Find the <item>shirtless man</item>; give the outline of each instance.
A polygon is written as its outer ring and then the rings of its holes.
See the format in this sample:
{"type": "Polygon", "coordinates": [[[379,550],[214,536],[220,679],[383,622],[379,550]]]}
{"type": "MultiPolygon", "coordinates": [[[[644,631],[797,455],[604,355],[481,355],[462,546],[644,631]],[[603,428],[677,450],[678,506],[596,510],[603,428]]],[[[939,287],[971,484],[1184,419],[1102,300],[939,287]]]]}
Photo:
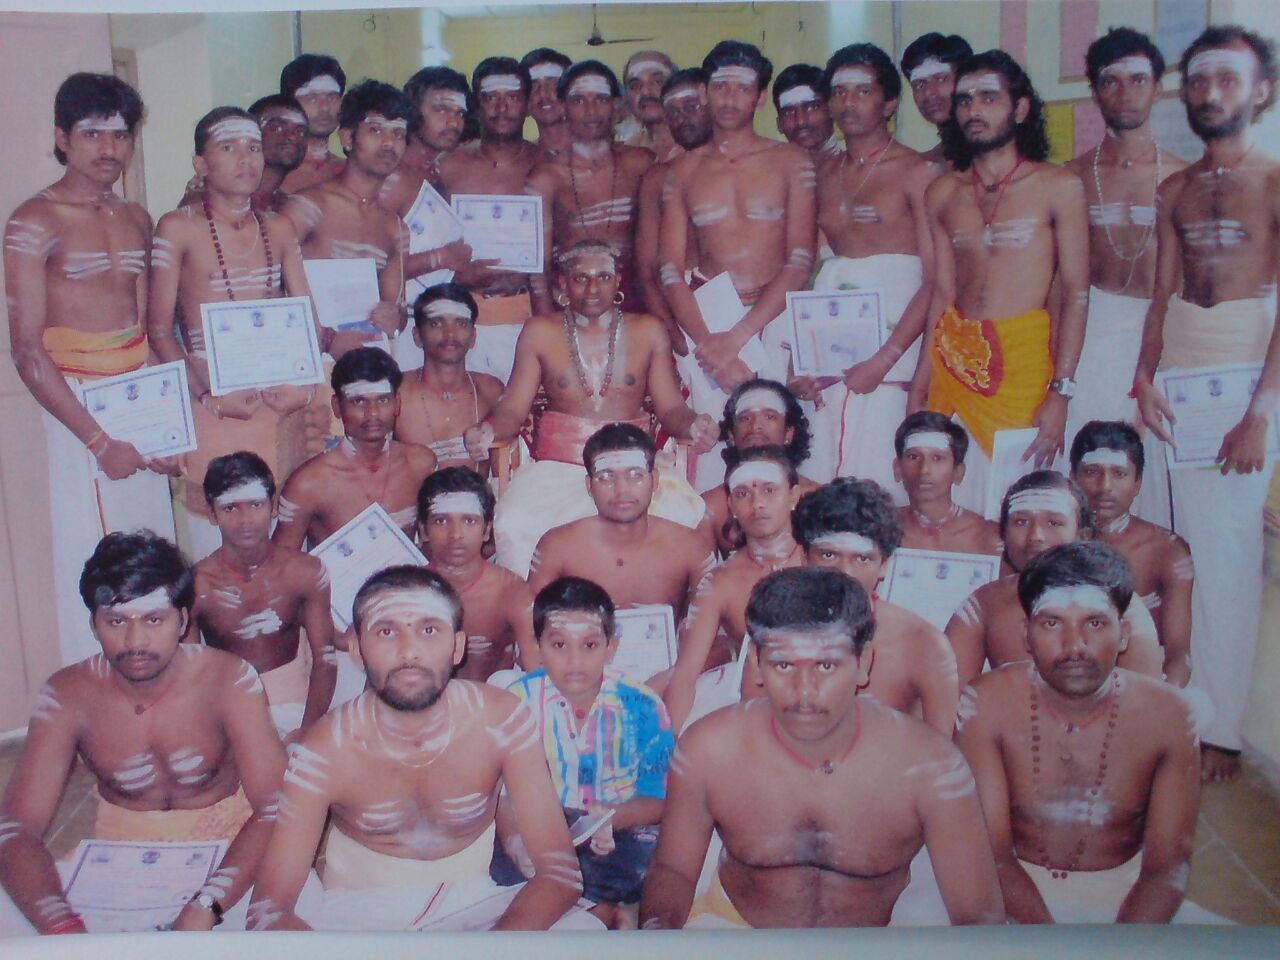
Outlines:
{"type": "Polygon", "coordinates": [[[307,122],[306,154],[303,163],[286,177],[281,189],[291,194],[337,176],[343,169],[344,161],[329,151],[329,139],[337,128],[340,105],[346,85],[346,75],[336,59],[326,55],[303,53],[281,69],[280,95],[293,98],[302,106],[307,122]]]}
{"type": "Polygon", "coordinates": [[[616,423],[603,426],[586,442],[583,451],[587,487],[597,513],[553,528],[540,539],[531,560],[528,583],[534,594],[555,579],[565,576],[589,577],[607,591],[619,608],[651,604],[670,605],[675,623],[682,622],[696,587],[716,561],[711,545],[698,530],[648,513],[659,478],[654,465],[656,450],[647,432],[634,424],[616,423]]]}
{"type": "Polygon", "coordinates": [[[582,239],[596,239],[607,243],[616,255],[621,280],[619,290],[623,298],[630,298],[637,309],[644,310],[633,257],[637,197],[642,177],[653,164],[653,155],[646,149],[616,144],[611,140],[613,109],[622,92],[613,71],[597,60],[586,60],[573,64],[561,76],[557,90],[564,106],[572,146],[562,154],[542,161],[528,176],[527,190],[542,197],[544,216],[544,279],[533,302],[534,310],[542,314],[554,312],[549,288],[546,283],[558,255],[582,239]]]}
{"type": "Polygon", "coordinates": [[[529,72],[531,83],[528,107],[529,116],[534,119],[538,132],[537,144],[546,158],[564,158],[573,140],[565,117],[565,105],[557,91],[560,78],[573,62],[569,57],[553,49],[541,47],[531,51],[521,58],[520,65],[529,72]]]}
{"type": "Polygon", "coordinates": [[[495,498],[486,481],[472,470],[449,466],[428,476],[418,493],[418,540],[432,569],[441,575],[455,590],[463,607],[463,629],[467,635],[466,656],[453,674],[460,679],[485,681],[498,670],[512,668],[518,660],[525,670],[532,670],[540,663],[531,614],[534,594],[523,579],[484,558],[482,550],[491,537],[495,498]]]}
{"type": "Polygon", "coordinates": [[[1125,561],[1116,549],[1097,543],[1078,543],[1055,548],[1032,561],[1018,578],[1018,597],[1027,617],[1024,642],[1031,662],[1008,664],[976,679],[964,692],[955,739],[974,771],[1009,918],[1016,923],[1077,922],[1170,922],[1185,896],[1199,802],[1197,742],[1188,704],[1167,685],[1116,666],[1130,634],[1122,615],[1135,594],[1125,561]]]}
{"type": "Polygon", "coordinates": [[[284,211],[296,228],[305,259],[372,259],[378,275],[379,301],[368,311],[368,330],[337,330],[326,326],[321,348],[336,358],[378,335],[394,339],[404,327],[402,304],[408,236],[406,225],[377,202],[384,181],[396,170],[406,148],[408,126],[413,117],[413,109],[399,89],[388,84],[366,80],[355,86],[343,96],[339,116],[339,138],[348,159],[340,174],[292,195],[284,211]]]}
{"type": "MultiPolygon", "coordinates": [[[[263,173],[259,188],[250,199],[253,209],[281,213],[289,196],[281,187],[284,178],[301,165],[305,155],[307,132],[307,121],[300,104],[292,98],[279,94],[272,94],[258,99],[247,110],[258,121],[262,136],[263,173]]],[[[180,206],[198,205],[205,187],[204,178],[196,174],[189,182],[180,206]]]]}
{"type": "Polygon", "coordinates": [[[809,566],[838,570],[856,580],[872,599],[876,625],[874,641],[866,666],[871,678],[858,692],[877,698],[880,703],[917,716],[945,736],[951,736],[959,690],[955,658],[943,633],[912,611],[879,597],[876,592],[892,555],[901,542],[902,532],[896,510],[885,492],[871,481],[842,477],[800,498],[793,515],[793,532],[809,566]]]}
{"type": "MultiPolygon", "coordinates": [[[[479,139],[463,145],[441,158],[439,169],[447,200],[454,194],[523,195],[530,171],[544,157],[536,144],[524,140],[522,134],[531,84],[529,73],[510,57],[489,57],[473,70],[471,85],[478,104],[479,139]]],[[[472,369],[491,374],[506,382],[512,374],[517,338],[533,311],[529,287],[539,282],[540,274],[525,274],[495,269],[491,262],[476,261],[458,273],[454,280],[468,287],[476,297],[479,308],[476,349],[471,364],[472,369]]]]}
{"type": "MultiPolygon", "coordinates": [[[[714,444],[716,427],[709,417],[695,415],[681,396],[664,327],[655,317],[623,312],[615,306],[618,281],[614,256],[606,244],[588,239],[569,249],[561,263],[557,294],[566,305],[563,315],[533,317],[522,332],[514,373],[500,402],[488,418],[468,429],[465,435],[469,453],[476,458],[484,457],[492,444],[512,441],[528,416],[539,387],[545,391],[548,407],[540,414],[531,463],[520,468],[498,505],[495,522],[498,562],[525,576],[535,547],[546,530],[596,513],[585,483],[584,444],[599,428],[611,422],[626,421],[648,432],[651,420],[643,404],[650,397],[659,423],[670,436],[692,439],[696,449],[706,451],[714,444]]],[[[702,501],[683,478],[661,471],[649,512],[663,518],[697,528],[706,510],[702,501]]]]}
{"type": "Polygon", "coordinates": [[[1071,476],[1087,497],[1096,527],[1097,538],[1115,547],[1129,563],[1136,598],[1150,610],[1163,651],[1165,679],[1180,687],[1186,687],[1191,675],[1190,644],[1192,621],[1192,599],[1195,574],[1191,552],[1185,540],[1170,530],[1133,516],[1129,513],[1144,483],[1145,453],[1141,437],[1133,427],[1121,421],[1090,421],[1077,433],[1070,452],[1071,476]]]}
{"type": "Polygon", "coordinates": [[[306,461],[285,482],[278,506],[279,520],[272,538],[277,545],[300,550],[306,542],[313,548],[375,502],[382,507],[399,528],[412,538],[417,526],[417,494],[423,480],[436,468],[436,456],[426,447],[393,439],[392,433],[402,403],[398,391],[403,377],[393,359],[378,347],[362,347],[345,354],[335,363],[331,377],[333,413],[342,423],[344,436],[337,446],[306,461]]]}
{"type": "Polygon", "coordinates": [[[947,156],[955,169],[933,182],[925,196],[935,257],[932,323],[913,386],[912,411],[925,407],[950,416],[958,413],[979,448],[969,456],[967,491],[960,491],[965,506],[976,507],[985,487],[996,430],[1037,427],[1036,437],[1023,454],[1038,466],[1048,465],[1063,447],[1068,400],[1074,392],[1074,373],[1083,339],[1088,300],[1088,228],[1083,186],[1075,175],[1044,163],[1048,153],[1042,104],[1021,67],[1003,51],[993,50],[967,59],[959,69],[953,101],[954,124],[944,127],[947,156]],[[1062,311],[1052,319],[1045,307],[1056,275],[1062,311]]]}
{"type": "Polygon", "coordinates": [[[488,474],[488,459],[472,460],[463,441],[463,430],[492,413],[505,386],[492,375],[465,370],[466,356],[475,343],[477,303],[462,285],[447,283],[426,288],[414,302],[413,342],[422,350],[423,364],[416,374],[405,379],[401,387],[401,411],[395,422],[395,439],[428,447],[436,456],[438,466],[465,466],[488,474]]]}
{"type": "Polygon", "coordinates": [[[217,870],[175,917],[174,930],[211,930],[250,888],[274,821],[286,756],[269,718],[263,687],[255,670],[241,658],[216,650],[179,642],[189,623],[193,594],[191,570],[175,546],[151,533],[109,533],[86,562],[79,588],[102,652],[55,673],[37,695],[24,748],[0,805],[0,884],[39,933],[84,933],[85,924],[64,897],[61,879],[43,839],[55,815],[72,766],[78,756],[96,779],[98,812],[93,837],[130,842],[227,839],[231,841],[217,870]]]}
{"type": "Polygon", "coordinates": [[[535,873],[498,919],[494,929],[545,929],[571,908],[582,892],[581,874],[551,781],[533,713],[512,694],[484,684],[449,677],[466,652],[462,604],[442,576],[419,567],[401,566],[378,572],[363,585],[355,600],[356,653],[369,677],[369,690],[322,719],[293,754],[280,800],[280,819],[255,886],[249,921],[255,929],[306,929],[315,921],[337,928],[401,929],[432,920],[433,890],[448,904],[455,895],[496,893],[487,876],[499,790],[504,790],[514,806],[535,873]],[[343,914],[328,896],[322,915],[305,919],[294,913],[297,897],[330,818],[323,881],[326,890],[350,896],[369,890],[343,914]],[[407,905],[396,901],[394,888],[413,888],[407,905]]]}
{"type": "MultiPolygon", "coordinates": [[[[664,296],[658,274],[661,222],[663,212],[662,191],[671,160],[653,164],[641,180],[638,196],[634,256],[636,275],[647,310],[665,322],[674,350],[681,355],[688,353],[684,337],[664,296]]],[[[700,67],[681,69],[670,76],[662,89],[662,100],[668,128],[675,143],[685,152],[700,146],[709,140],[712,130],[706,97],[706,74],[700,67]]],[[[687,242],[686,269],[691,270],[697,266],[696,242],[691,234],[687,242]]]]}
{"type": "Polygon", "coordinates": [[[816,164],[828,156],[838,156],[842,150],[840,139],[836,135],[827,100],[829,92],[822,69],[814,65],[797,63],[787,67],[778,74],[772,85],[772,97],[777,115],[777,128],[786,140],[810,152],[816,164]]]}
{"type": "MultiPolygon", "coordinates": [[[[1185,160],[1162,149],[1151,131],[1150,111],[1160,94],[1165,62],[1158,48],[1142,33],[1123,27],[1113,29],[1090,45],[1085,59],[1093,97],[1107,125],[1102,142],[1065,165],[1084,182],[1090,222],[1090,280],[1089,319],[1077,374],[1078,396],[1072,401],[1066,436],[1069,441],[1088,420],[1137,420],[1137,405],[1128,394],[1129,372],[1136,366],[1144,320],[1154,285],[1156,255],[1155,206],[1158,184],[1187,165],[1185,160]]],[[[1150,471],[1135,510],[1145,518],[1166,527],[1171,523],[1167,470],[1157,437],[1148,433],[1148,463],[1150,471]]]]}
{"type": "MultiPolygon", "coordinates": [[[[785,386],[775,381],[754,378],[739,385],[729,396],[720,425],[720,439],[724,446],[721,454],[727,464],[737,455],[753,447],[771,445],[784,447],[797,471],[810,455],[812,437],[808,420],[796,399],[785,386]]],[[[728,493],[722,484],[703,493],[709,521],[715,535],[717,547],[725,556],[742,546],[741,533],[730,514],[728,493]]],[[[805,476],[798,475],[797,484],[801,495],[817,488],[819,484],[805,476]]]]}
{"type": "Polygon", "coordinates": [[[626,145],[646,148],[653,152],[659,162],[669,162],[683,151],[668,126],[662,96],[664,85],[676,70],[674,62],[664,52],[653,50],[640,50],[629,57],[623,70],[626,104],[634,125],[619,141],[626,145]]]}
{"type": "Polygon", "coordinates": [[[290,416],[313,402],[317,388],[286,385],[214,395],[210,391],[201,310],[201,304],[309,295],[297,236],[288,217],[250,206],[262,176],[261,128],[251,114],[234,107],[217,107],[195,125],[193,166],[205,185],[199,202],[166,213],[158,222],[152,254],[147,320],[151,348],[162,361],[186,360],[198,449],[187,455],[183,497],[185,509],[184,550],[195,560],[202,559],[222,544],[202,487],[207,464],[216,457],[244,449],[262,456],[274,476],[284,476],[306,456],[305,443],[295,442],[302,417],[290,416]]]}
{"type": "Polygon", "coordinates": [[[1003,922],[999,886],[973,779],[959,751],[929,727],[858,693],[871,666],[867,648],[877,627],[867,593],[853,580],[833,570],[798,569],[773,572],[754,588],[747,610],[751,659],[759,664],[765,696],[711,714],[683,733],[672,759],[662,829],[640,903],[643,928],[695,926],[818,927],[885,925],[909,877],[909,862],[925,844],[952,923],[1003,922]],[[713,828],[723,840],[724,851],[710,889],[695,901],[696,886],[713,828]],[[851,810],[874,819],[873,831],[851,810]]]}
{"type": "Polygon", "coordinates": [[[1179,532],[1187,539],[1200,571],[1193,597],[1192,651],[1196,682],[1213,700],[1216,718],[1204,734],[1204,773],[1210,779],[1232,779],[1239,771],[1240,729],[1252,672],[1262,601],[1262,510],[1270,484],[1271,464],[1265,457],[1266,434],[1278,413],[1274,405],[1280,385],[1280,343],[1274,335],[1274,305],[1280,233],[1280,164],[1255,149],[1252,126],[1276,98],[1277,71],[1271,42],[1238,27],[1211,27],[1184,52],[1180,65],[1188,122],[1207,146],[1203,158],[1163,182],[1158,195],[1156,279],[1134,383],[1143,422],[1164,439],[1171,412],[1151,382],[1156,370],[1266,360],[1245,416],[1225,436],[1218,456],[1223,472],[1187,468],[1170,471],[1179,532]]]}
{"type": "MultiPolygon", "coordinates": [[[[672,164],[664,187],[659,274],[665,296],[681,328],[696,346],[691,357],[726,393],[753,374],[738,356],[748,342],[784,311],[786,292],[804,287],[813,265],[816,238],[814,189],[816,180],[814,162],[804,149],[760,137],[752,128],[753,117],[765,98],[773,66],[754,45],[722,40],[701,64],[709,77],[707,96],[714,129],[710,142],[683,155],[672,164]],[[709,279],[727,271],[748,312],[728,331],[710,333],[685,275],[691,231],[694,237],[701,274],[709,279]]],[[[780,369],[754,372],[766,376],[784,372],[786,357],[775,343],[767,365],[780,369]]],[[[719,413],[723,395],[695,401],[701,412],[719,413]]]]}
{"type": "MultiPolygon", "coordinates": [[[[951,118],[956,66],[972,54],[972,48],[963,37],[930,32],[919,37],[907,46],[900,61],[902,73],[907,79],[917,108],[922,117],[938,129],[940,141],[943,127],[951,118]]],[[[940,142],[924,154],[926,160],[936,163],[946,163],[941,142],[940,142]]]]}
{"type": "Polygon", "coordinates": [[[320,560],[272,543],[270,538],[275,512],[275,481],[263,460],[249,451],[220,456],[210,463],[203,484],[204,494],[222,538],[222,546],[194,567],[195,597],[191,617],[198,630],[187,633],[187,638],[244,658],[260,674],[277,731],[292,743],[329,709],[337,674],[337,653],[334,647],[328,576],[320,560]],[[310,657],[300,646],[300,629],[305,629],[310,657]]]}
{"type": "Polygon", "coordinates": [[[894,439],[895,448],[894,475],[907,492],[908,505],[898,509],[903,531],[902,547],[932,551],[948,551],[973,554],[1003,554],[999,525],[957,505],[952,499],[952,489],[963,480],[969,436],[956,422],[931,411],[919,411],[907,416],[897,429],[894,439]]]}
{"type": "Polygon", "coordinates": [[[845,138],[845,150],[822,159],[819,166],[818,223],[832,251],[813,280],[813,289],[881,288],[886,292],[882,308],[889,336],[878,352],[847,369],[842,380],[795,378],[790,385],[800,398],[816,403],[813,419],[817,439],[811,469],[820,482],[848,474],[877,481],[901,503],[906,500],[892,473],[893,431],[907,411],[907,386],[915,372],[929,301],[933,254],[924,200],[925,192],[941,168],[891,138],[888,127],[898,108],[902,82],[890,57],[873,44],[856,44],[837,51],[828,61],[823,79],[831,94],[827,106],[845,138]]]}
{"type": "Polygon", "coordinates": [[[773,570],[803,565],[802,551],[791,534],[791,513],[801,493],[796,470],[786,449],[772,444],[743,449],[725,478],[729,508],[746,542],[722,565],[706,573],[698,584],[680,633],[678,656],[664,699],[672,716],[674,730],[682,729],[693,705],[698,677],[707,670],[736,660],[746,631],[746,607],[752,588],[773,570]]]}
{"type": "MultiPolygon", "coordinates": [[[[1095,524],[1085,496],[1073,482],[1055,471],[1042,470],[1029,473],[1011,485],[1001,504],[1000,525],[1005,551],[1004,558],[1014,573],[977,588],[953,615],[945,630],[955,653],[961,688],[978,676],[986,663],[993,669],[1009,662],[1027,659],[1023,638],[1027,619],[1017,599],[1017,574],[1033,559],[1055,546],[1092,538],[1095,524]]],[[[1120,665],[1135,672],[1160,678],[1163,659],[1152,616],[1143,604],[1134,604],[1123,612],[1131,634],[1128,646],[1121,654],[1120,665]]]]}
{"type": "Polygon", "coordinates": [[[174,520],[165,472],[177,470],[175,462],[145,459],[131,443],[110,437],[76,396],[73,383],[137,370],[148,362],[148,345],[143,323],[152,222],[141,206],[121,200],[111,189],[127,165],[144,107],[135,89],[107,74],[74,73],[61,84],[54,100],[54,153],[67,172],[55,183],[19,206],[5,225],[4,268],[12,359],[20,378],[42,409],[51,506],[49,536],[54,556],[53,604],[58,613],[60,662],[68,665],[92,653],[98,645],[76,608],[77,581],[84,558],[106,532],[143,526],[173,536],[174,520]],[[91,452],[105,476],[96,480],[85,448],[91,452]]]}

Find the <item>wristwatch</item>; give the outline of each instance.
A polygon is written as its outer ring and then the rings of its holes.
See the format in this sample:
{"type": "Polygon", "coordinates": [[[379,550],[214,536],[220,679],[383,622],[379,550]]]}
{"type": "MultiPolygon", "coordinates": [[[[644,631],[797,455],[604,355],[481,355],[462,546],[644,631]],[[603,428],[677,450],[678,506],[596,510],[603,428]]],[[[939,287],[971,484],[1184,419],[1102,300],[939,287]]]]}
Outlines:
{"type": "Polygon", "coordinates": [[[1075,395],[1076,391],[1076,381],[1068,376],[1051,380],[1048,386],[1052,390],[1064,398],[1069,399],[1075,395]]]}
{"type": "Polygon", "coordinates": [[[224,909],[212,894],[202,891],[193,896],[188,902],[197,906],[211,913],[214,919],[213,924],[215,926],[219,925],[223,920],[224,909]]]}

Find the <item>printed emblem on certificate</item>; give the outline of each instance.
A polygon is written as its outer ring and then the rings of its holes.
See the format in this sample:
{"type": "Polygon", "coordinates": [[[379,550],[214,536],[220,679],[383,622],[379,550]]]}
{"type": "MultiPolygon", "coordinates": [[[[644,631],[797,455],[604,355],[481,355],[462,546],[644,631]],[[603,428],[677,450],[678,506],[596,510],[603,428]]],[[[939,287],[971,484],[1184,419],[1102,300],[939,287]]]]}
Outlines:
{"type": "MultiPolygon", "coordinates": [[[[1169,427],[1175,444],[1166,446],[1166,455],[1170,469],[1216,466],[1217,455],[1226,434],[1238,424],[1250,403],[1261,375],[1262,365],[1258,364],[1234,364],[1159,372],[1155,375],[1155,384],[1171,407],[1176,421],[1169,427]]],[[[1266,454],[1270,460],[1280,454],[1280,434],[1274,421],[1269,425],[1266,454]]]]}
{"type": "Polygon", "coordinates": [[[543,270],[543,219],[542,200],[541,196],[454,194],[451,207],[461,224],[464,238],[472,248],[474,260],[498,260],[496,268],[518,272],[537,273],[543,270]]]}
{"type": "Polygon", "coordinates": [[[147,931],[173,922],[191,897],[208,882],[228,845],[226,840],[198,842],[126,842],[88,839],[81,841],[72,858],[66,886],[67,900],[83,919],[90,933],[147,931]]]}
{"type": "Polygon", "coordinates": [[[890,602],[916,613],[940,630],[944,629],[953,614],[973,591],[999,577],[1000,556],[899,548],[893,555],[885,581],[886,585],[885,597],[890,602]]]}
{"type": "MultiPolygon", "coordinates": [[[[128,373],[79,384],[77,390],[81,404],[90,412],[101,428],[111,438],[132,443],[144,457],[165,457],[197,449],[185,362],[175,361],[159,365],[143,367],[128,373]]],[[[98,475],[102,475],[95,458],[90,455],[98,475]]]]}
{"type": "Polygon", "coordinates": [[[796,376],[842,377],[848,368],[869,358],[882,346],[888,334],[884,314],[884,292],[877,288],[860,288],[855,290],[793,291],[786,294],[791,336],[793,368],[796,376]]]}
{"type": "Polygon", "coordinates": [[[611,664],[632,679],[642,682],[673,665],[676,657],[676,633],[672,608],[664,603],[617,609],[615,617],[619,634],[618,647],[611,664]]]}
{"type": "Polygon", "coordinates": [[[382,507],[375,502],[309,552],[321,560],[330,576],[331,610],[336,624],[344,631],[351,624],[353,602],[359,589],[370,576],[391,566],[404,564],[426,566],[427,562],[416,546],[398,527],[382,507]]]}
{"type": "Polygon", "coordinates": [[[279,385],[309,385],[321,383],[325,376],[309,297],[288,298],[201,304],[211,392],[218,397],[236,390],[260,388],[279,385]]]}

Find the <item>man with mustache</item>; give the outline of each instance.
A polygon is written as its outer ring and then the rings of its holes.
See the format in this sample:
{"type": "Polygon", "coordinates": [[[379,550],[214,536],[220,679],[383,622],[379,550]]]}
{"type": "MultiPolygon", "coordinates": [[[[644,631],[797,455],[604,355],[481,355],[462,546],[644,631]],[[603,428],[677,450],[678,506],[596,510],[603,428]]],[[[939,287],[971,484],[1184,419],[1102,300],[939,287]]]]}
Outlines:
{"type": "Polygon", "coordinates": [[[280,94],[260,98],[250,106],[249,113],[257,119],[263,134],[263,153],[264,167],[262,181],[251,201],[256,208],[281,213],[289,195],[282,189],[283,179],[303,162],[307,143],[307,121],[300,104],[295,100],[280,94]]]}
{"type": "Polygon", "coordinates": [[[562,158],[568,151],[572,138],[566,119],[564,103],[557,91],[560,78],[573,62],[570,58],[553,49],[542,47],[528,52],[519,62],[529,72],[531,83],[528,110],[538,129],[538,144],[546,158],[562,158]]]}
{"type": "Polygon", "coordinates": [[[619,126],[618,141],[628,146],[643,147],[652,151],[660,162],[671,161],[685,149],[673,138],[663,105],[662,92],[667,81],[677,70],[669,55],[657,50],[641,50],[629,57],[624,67],[623,76],[630,119],[619,126]]]}
{"type": "Polygon", "coordinates": [[[324,329],[321,347],[335,358],[379,335],[394,339],[406,326],[402,305],[408,237],[406,225],[379,204],[379,195],[385,181],[397,168],[406,149],[409,123],[415,118],[411,104],[398,88],[378,81],[367,80],[355,86],[343,97],[339,117],[339,136],[348,160],[340,175],[292,195],[284,211],[296,228],[305,259],[372,259],[378,275],[379,300],[368,312],[368,331],[324,329]]]}
{"type": "MultiPolygon", "coordinates": [[[[955,168],[930,185],[925,201],[934,243],[933,312],[909,401],[909,411],[926,407],[949,416],[958,415],[977,443],[969,458],[967,482],[958,493],[984,491],[996,430],[1037,427],[1037,435],[1022,456],[1046,466],[1061,449],[1088,304],[1088,228],[1083,186],[1074,175],[1044,162],[1048,154],[1042,104],[1025,72],[1006,52],[994,50],[967,59],[957,69],[952,121],[944,128],[945,155],[955,168]],[[1062,308],[1052,320],[1046,307],[1056,278],[1062,308]]],[[[964,506],[978,507],[977,498],[970,493],[964,506]]]]}
{"type": "Polygon", "coordinates": [[[486,684],[450,677],[467,650],[458,593],[438,574],[415,566],[394,566],[370,576],[356,595],[353,612],[357,641],[352,651],[368,676],[368,690],[321,720],[292,754],[280,800],[280,820],[264,859],[248,915],[252,929],[420,929],[478,901],[489,900],[493,929],[547,929],[573,907],[582,892],[582,876],[549,773],[535,716],[515,695],[486,684]],[[500,791],[511,801],[533,869],[533,877],[501,900],[487,873],[494,846],[494,819],[500,791]],[[326,829],[323,909],[298,915],[297,898],[326,829]]]}
{"type": "Polygon", "coordinates": [[[1017,594],[1026,618],[1024,645],[1030,660],[1004,665],[977,679],[963,692],[955,737],[974,772],[1009,919],[1017,923],[1082,922],[1170,922],[1186,892],[1199,800],[1197,740],[1190,708],[1174,689],[1116,665],[1131,633],[1123,615],[1134,597],[1127,564],[1115,548],[1099,543],[1075,543],[1054,548],[1033,560],[1018,577],[1017,594]]]}
{"type": "Polygon", "coordinates": [[[149,532],[108,534],[84,565],[79,589],[102,652],[55,673],[36,696],[24,750],[0,804],[0,884],[38,933],[86,933],[84,921],[66,900],[58,870],[43,840],[57,810],[70,768],[78,756],[96,780],[97,812],[93,838],[135,842],[231,841],[216,871],[177,914],[173,929],[210,930],[249,891],[275,820],[286,755],[268,715],[267,701],[257,672],[237,655],[180,641],[189,624],[194,593],[191,569],[173,544],[149,532]]]}
{"type": "Polygon", "coordinates": [[[938,129],[940,142],[923,155],[929,162],[946,163],[941,138],[943,127],[951,118],[952,99],[955,83],[955,68],[973,53],[969,43],[961,36],[929,32],[915,39],[904,50],[900,63],[902,73],[907,78],[916,107],[923,118],[938,129]]]}
{"type": "Polygon", "coordinates": [[[818,164],[825,157],[839,155],[842,148],[841,141],[836,135],[827,100],[829,90],[822,69],[810,64],[796,63],[782,70],[773,82],[772,97],[777,114],[777,129],[788,141],[809,151],[818,164]]]}
{"type": "Polygon", "coordinates": [[[53,552],[52,600],[57,613],[61,664],[74,663],[97,649],[92,633],[76,611],[76,584],[84,558],[105,533],[142,526],[173,536],[174,518],[165,473],[178,470],[176,463],[145,459],[132,444],[107,435],[73,389],[78,382],[134,371],[148,363],[148,343],[143,323],[151,239],[151,219],[140,205],[122,200],[113,191],[131,157],[144,106],[136,90],[107,74],[75,73],[62,82],[54,98],[54,155],[67,169],[59,180],[18,206],[4,228],[4,272],[12,359],[18,375],[40,407],[47,452],[51,508],[47,533],[53,552]],[[86,451],[96,460],[104,475],[97,477],[86,451]]]}
{"type": "Polygon", "coordinates": [[[346,86],[346,75],[336,59],[327,55],[305,53],[300,55],[282,69],[280,77],[280,94],[294,99],[302,106],[307,122],[307,140],[304,161],[286,177],[282,187],[286,193],[295,193],[336,176],[343,170],[343,160],[329,151],[329,139],[338,127],[340,105],[346,86]]]}
{"type": "Polygon", "coordinates": [[[758,666],[764,694],[703,718],[684,732],[672,757],[660,837],[642,893],[640,918],[643,929],[694,927],[837,927],[886,925],[909,878],[911,860],[926,844],[951,923],[1003,923],[1004,911],[973,777],[958,750],[924,723],[856,693],[867,680],[875,621],[871,599],[857,582],[837,571],[802,568],[772,572],[754,587],[746,611],[752,665],[758,666]],[[700,895],[696,886],[714,829],[724,843],[709,889],[700,895]],[[874,820],[875,830],[866,829],[864,818],[849,816],[853,809],[874,820]]]}
{"type": "Polygon", "coordinates": [[[1262,595],[1262,512],[1272,473],[1266,450],[1280,395],[1280,344],[1275,335],[1275,284],[1280,252],[1280,164],[1256,150],[1252,124],[1275,102],[1277,71],[1272,43],[1237,26],[1214,26],[1197,38],[1181,56],[1182,95],[1191,127],[1206,144],[1204,156],[1161,184],[1156,225],[1158,247],[1155,285],[1133,383],[1142,419],[1157,435],[1167,439],[1170,410],[1151,382],[1156,370],[1265,360],[1244,417],[1225,436],[1217,456],[1222,470],[1172,469],[1171,478],[1178,532],[1187,539],[1199,569],[1193,596],[1192,649],[1196,684],[1214,700],[1215,718],[1205,734],[1203,775],[1210,780],[1231,779],[1239,773],[1240,732],[1257,642],[1262,595]]]}

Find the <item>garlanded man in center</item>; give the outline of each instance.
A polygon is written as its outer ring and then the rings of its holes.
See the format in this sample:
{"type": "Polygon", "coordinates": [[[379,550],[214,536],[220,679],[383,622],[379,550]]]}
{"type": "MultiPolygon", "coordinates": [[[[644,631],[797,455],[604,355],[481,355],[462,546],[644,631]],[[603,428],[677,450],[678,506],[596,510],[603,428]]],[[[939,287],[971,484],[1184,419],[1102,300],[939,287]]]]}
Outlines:
{"type": "MultiPolygon", "coordinates": [[[[525,327],[518,344],[514,371],[503,397],[491,415],[468,429],[464,439],[473,458],[485,458],[492,443],[513,441],[528,416],[540,385],[547,395],[547,408],[541,415],[534,438],[534,462],[519,469],[498,505],[494,525],[498,561],[522,576],[527,575],[535,546],[545,531],[595,512],[585,483],[582,449],[588,438],[607,423],[625,420],[648,432],[651,423],[643,405],[651,397],[657,420],[669,435],[693,440],[700,453],[712,448],[719,432],[709,416],[696,416],[681,397],[664,324],[650,315],[623,313],[616,305],[618,281],[615,257],[606,243],[585,239],[568,250],[559,265],[558,296],[565,308],[563,316],[535,316],[525,327]]],[[[704,516],[704,503],[684,479],[661,470],[649,513],[696,528],[704,516]]]]}

